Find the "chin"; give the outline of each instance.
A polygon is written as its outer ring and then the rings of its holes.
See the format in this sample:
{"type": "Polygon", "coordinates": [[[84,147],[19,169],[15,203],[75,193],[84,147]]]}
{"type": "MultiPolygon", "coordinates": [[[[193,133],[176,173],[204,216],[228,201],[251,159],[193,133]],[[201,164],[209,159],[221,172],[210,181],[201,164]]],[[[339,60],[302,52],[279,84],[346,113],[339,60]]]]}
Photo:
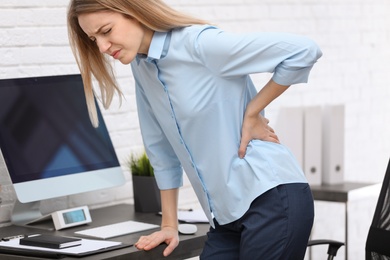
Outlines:
{"type": "Polygon", "coordinates": [[[127,65],[131,63],[135,58],[137,54],[137,53],[133,52],[135,53],[131,52],[132,53],[126,52],[128,53],[122,53],[126,55],[124,55],[118,58],[120,59],[118,59],[123,65],[127,65]]]}
{"type": "Polygon", "coordinates": [[[120,61],[123,65],[127,65],[131,63],[131,61],[127,61],[127,60],[124,61],[120,60],[120,61]]]}

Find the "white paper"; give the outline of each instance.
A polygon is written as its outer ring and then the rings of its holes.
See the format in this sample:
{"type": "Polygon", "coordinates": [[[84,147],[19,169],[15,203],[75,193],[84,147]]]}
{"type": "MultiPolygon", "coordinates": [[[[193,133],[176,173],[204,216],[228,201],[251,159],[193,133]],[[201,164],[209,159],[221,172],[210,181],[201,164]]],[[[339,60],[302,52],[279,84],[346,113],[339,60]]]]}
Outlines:
{"type": "Polygon", "coordinates": [[[62,249],[54,249],[41,247],[31,246],[20,245],[19,242],[20,238],[16,238],[8,241],[1,241],[0,246],[15,248],[41,251],[54,252],[64,254],[79,254],[91,252],[111,247],[116,246],[122,244],[121,242],[109,241],[82,239],[81,245],[62,249]]]}
{"type": "Polygon", "coordinates": [[[203,210],[193,210],[191,211],[179,211],[178,214],[178,219],[181,221],[191,223],[207,223],[209,222],[203,210]]]}

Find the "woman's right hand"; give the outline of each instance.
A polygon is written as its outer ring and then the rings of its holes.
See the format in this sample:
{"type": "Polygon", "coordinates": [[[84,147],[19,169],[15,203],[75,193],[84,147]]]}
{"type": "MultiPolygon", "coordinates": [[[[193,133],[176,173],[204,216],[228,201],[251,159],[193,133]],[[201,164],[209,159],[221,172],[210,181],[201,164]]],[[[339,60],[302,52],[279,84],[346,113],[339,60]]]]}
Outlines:
{"type": "Polygon", "coordinates": [[[248,145],[251,140],[260,140],[272,142],[276,143],[280,143],[279,139],[272,127],[268,126],[269,120],[265,118],[260,114],[254,116],[250,116],[246,113],[243,122],[241,140],[239,149],[238,154],[240,158],[244,158],[246,151],[248,145]]]}
{"type": "Polygon", "coordinates": [[[165,257],[171,254],[176,247],[177,247],[179,243],[179,239],[178,230],[172,227],[164,227],[159,231],[158,231],[146,236],[141,236],[137,242],[135,243],[135,247],[140,250],[144,250],[147,251],[152,249],[156,247],[162,243],[166,243],[168,245],[167,248],[162,252],[165,257]]]}

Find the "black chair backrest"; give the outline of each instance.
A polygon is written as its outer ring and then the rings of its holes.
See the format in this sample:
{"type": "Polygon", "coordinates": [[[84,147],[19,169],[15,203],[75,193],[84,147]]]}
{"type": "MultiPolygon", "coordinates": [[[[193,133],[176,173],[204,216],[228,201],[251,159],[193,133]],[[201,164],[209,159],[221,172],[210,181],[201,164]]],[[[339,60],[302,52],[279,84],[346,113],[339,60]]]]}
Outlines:
{"type": "Polygon", "coordinates": [[[366,260],[390,260],[390,159],[387,168],[382,186],[380,193],[372,222],[370,228],[366,243],[366,260]]]}

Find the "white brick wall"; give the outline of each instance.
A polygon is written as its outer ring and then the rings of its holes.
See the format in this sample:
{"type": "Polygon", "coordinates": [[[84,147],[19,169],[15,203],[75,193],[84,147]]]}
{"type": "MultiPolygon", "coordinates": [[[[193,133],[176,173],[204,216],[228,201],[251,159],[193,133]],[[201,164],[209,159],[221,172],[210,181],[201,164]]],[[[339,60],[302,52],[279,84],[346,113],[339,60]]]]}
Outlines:
{"type": "MultiPolygon", "coordinates": [[[[166,2],[183,11],[197,15],[214,23],[227,30],[239,32],[257,31],[284,31],[307,35],[317,41],[325,54],[314,68],[308,84],[294,86],[269,107],[268,114],[272,124],[280,106],[322,105],[343,103],[346,107],[345,151],[345,171],[347,180],[354,181],[381,182],[390,151],[390,113],[390,76],[388,63],[390,59],[390,2],[385,0],[319,0],[315,1],[305,0],[196,0],[192,1],[178,0],[169,0],[166,2]]],[[[6,78],[79,73],[68,45],[65,16],[68,0],[51,1],[47,0],[1,0],[0,8],[0,78],[6,78]]],[[[109,111],[103,112],[120,160],[124,162],[129,154],[143,149],[134,102],[134,89],[129,66],[124,66],[118,63],[116,66],[119,82],[126,95],[122,107],[118,109],[117,100],[109,111]]],[[[74,196],[46,202],[42,211],[88,203],[94,207],[132,200],[131,178],[124,165],[125,174],[129,182],[125,187],[101,192],[74,196]]],[[[1,196],[3,200],[0,210],[0,223],[7,224],[15,198],[10,181],[4,170],[4,164],[0,163],[0,182],[2,186],[1,196]]],[[[317,204],[316,230],[323,230],[323,235],[335,237],[343,227],[343,218],[336,215],[330,219],[331,223],[339,223],[336,228],[321,228],[321,223],[325,221],[326,212],[334,207],[325,203],[317,204]]],[[[351,231],[354,235],[350,244],[350,259],[364,259],[362,246],[367,230],[355,227],[351,231]]],[[[191,189],[186,181],[180,201],[181,205],[186,206],[199,207],[191,189]]],[[[353,208],[365,222],[370,222],[375,198],[362,209],[353,208]]],[[[257,75],[253,78],[261,86],[270,75],[257,75]]]]}

